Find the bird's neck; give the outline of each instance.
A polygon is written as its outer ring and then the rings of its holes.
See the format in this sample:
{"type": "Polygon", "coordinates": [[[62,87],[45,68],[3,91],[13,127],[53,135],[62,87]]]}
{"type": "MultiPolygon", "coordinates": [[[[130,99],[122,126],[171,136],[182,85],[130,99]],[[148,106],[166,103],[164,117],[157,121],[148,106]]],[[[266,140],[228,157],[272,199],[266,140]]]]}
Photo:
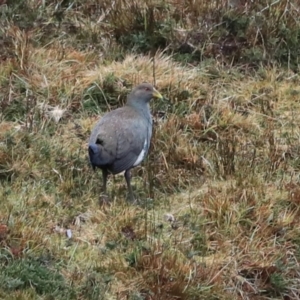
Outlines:
{"type": "Polygon", "coordinates": [[[126,105],[135,109],[138,111],[140,111],[144,114],[149,114],[150,116],[150,108],[149,103],[145,103],[137,102],[128,101],[126,105]]]}

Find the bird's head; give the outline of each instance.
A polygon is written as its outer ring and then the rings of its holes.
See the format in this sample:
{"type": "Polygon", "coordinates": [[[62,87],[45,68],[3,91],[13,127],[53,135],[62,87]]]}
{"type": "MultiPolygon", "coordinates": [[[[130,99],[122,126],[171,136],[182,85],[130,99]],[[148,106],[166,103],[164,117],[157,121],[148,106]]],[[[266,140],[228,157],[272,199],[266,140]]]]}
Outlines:
{"type": "Polygon", "coordinates": [[[164,99],[163,98],[162,96],[151,84],[147,83],[142,83],[133,89],[131,93],[128,96],[127,103],[132,105],[137,104],[145,104],[149,103],[152,98],[164,99]]]}

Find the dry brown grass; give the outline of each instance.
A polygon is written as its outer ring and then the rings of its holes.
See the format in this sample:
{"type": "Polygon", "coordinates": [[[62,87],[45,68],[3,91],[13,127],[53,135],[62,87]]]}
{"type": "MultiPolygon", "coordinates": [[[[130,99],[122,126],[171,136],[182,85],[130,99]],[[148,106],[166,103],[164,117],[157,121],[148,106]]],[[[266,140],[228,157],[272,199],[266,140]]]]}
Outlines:
{"type": "MultiPolygon", "coordinates": [[[[299,75],[290,69],[284,69],[276,64],[251,68],[246,64],[234,66],[219,58],[215,61],[205,60],[198,64],[183,64],[174,59],[177,55],[161,49],[145,54],[129,52],[110,36],[128,32],[134,12],[146,20],[151,9],[158,20],[175,20],[178,14],[183,30],[188,29],[203,12],[211,12],[211,5],[200,1],[173,1],[171,9],[168,1],[145,1],[143,9],[138,2],[116,1],[111,10],[105,0],[101,6],[91,1],[66,10],[51,3],[44,10],[57,14],[64,10],[64,17],[54,39],[51,19],[44,21],[50,40],[44,43],[42,30],[35,26],[22,27],[14,18],[4,21],[6,31],[1,36],[5,44],[0,66],[0,196],[2,204],[0,208],[0,299],[258,299],[300,299],[299,182],[299,75]],[[121,177],[110,178],[108,185],[113,200],[107,205],[99,202],[102,175],[93,173],[89,166],[86,148],[90,129],[101,114],[123,104],[130,89],[142,80],[155,83],[166,100],[151,103],[155,126],[149,159],[134,171],[135,192],[140,200],[139,206],[126,202],[126,188],[121,177]],[[77,33],[63,39],[68,21],[72,21],[77,33]],[[90,43],[100,44],[99,48],[87,47],[79,33],[90,43]],[[117,23],[121,4],[124,18],[117,23]],[[114,55],[119,51],[122,58],[114,55]]],[[[35,1],[27,1],[27,8],[41,8],[35,1]]],[[[215,1],[217,7],[224,7],[224,1],[215,1]]],[[[291,8],[282,17],[295,12],[291,8]]]]}

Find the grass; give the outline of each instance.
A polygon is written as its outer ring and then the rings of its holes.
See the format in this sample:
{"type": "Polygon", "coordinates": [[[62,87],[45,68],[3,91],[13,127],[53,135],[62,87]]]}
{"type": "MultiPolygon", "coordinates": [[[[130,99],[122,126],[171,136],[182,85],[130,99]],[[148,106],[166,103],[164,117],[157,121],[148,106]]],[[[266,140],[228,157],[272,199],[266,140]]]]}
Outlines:
{"type": "Polygon", "coordinates": [[[101,5],[90,0],[83,4],[76,1],[46,2],[25,1],[0,5],[3,17],[0,32],[3,49],[0,58],[0,199],[0,299],[299,299],[300,220],[299,157],[299,76],[297,72],[299,55],[295,46],[297,35],[290,30],[299,30],[300,24],[294,17],[296,6],[290,2],[268,5],[262,0],[244,7],[226,7],[222,1],[216,1],[214,6],[205,2],[158,1],[128,2],[119,0],[112,6],[106,0],[101,5]],[[107,111],[123,105],[131,88],[142,81],[154,83],[166,99],[151,102],[155,127],[149,156],[145,162],[133,171],[134,192],[141,201],[138,205],[129,204],[124,178],[120,176],[110,177],[107,187],[113,199],[109,204],[101,203],[101,172],[93,173],[87,155],[87,141],[92,127],[98,118],[107,111]],[[227,52],[215,52],[215,45],[225,47],[227,52]],[[261,16],[260,23],[251,23],[253,16],[261,16]],[[207,25],[199,32],[199,23],[207,25]],[[285,53],[286,45],[290,45],[290,53],[285,53]]]}

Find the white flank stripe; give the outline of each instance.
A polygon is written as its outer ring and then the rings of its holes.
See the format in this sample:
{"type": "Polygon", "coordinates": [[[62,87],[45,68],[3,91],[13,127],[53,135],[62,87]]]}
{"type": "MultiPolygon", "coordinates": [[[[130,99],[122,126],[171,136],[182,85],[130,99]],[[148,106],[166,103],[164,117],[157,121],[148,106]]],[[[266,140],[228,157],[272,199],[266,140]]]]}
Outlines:
{"type": "Polygon", "coordinates": [[[140,164],[144,158],[146,151],[147,144],[147,140],[145,140],[143,148],[137,159],[133,165],[134,167],[140,164]]]}

